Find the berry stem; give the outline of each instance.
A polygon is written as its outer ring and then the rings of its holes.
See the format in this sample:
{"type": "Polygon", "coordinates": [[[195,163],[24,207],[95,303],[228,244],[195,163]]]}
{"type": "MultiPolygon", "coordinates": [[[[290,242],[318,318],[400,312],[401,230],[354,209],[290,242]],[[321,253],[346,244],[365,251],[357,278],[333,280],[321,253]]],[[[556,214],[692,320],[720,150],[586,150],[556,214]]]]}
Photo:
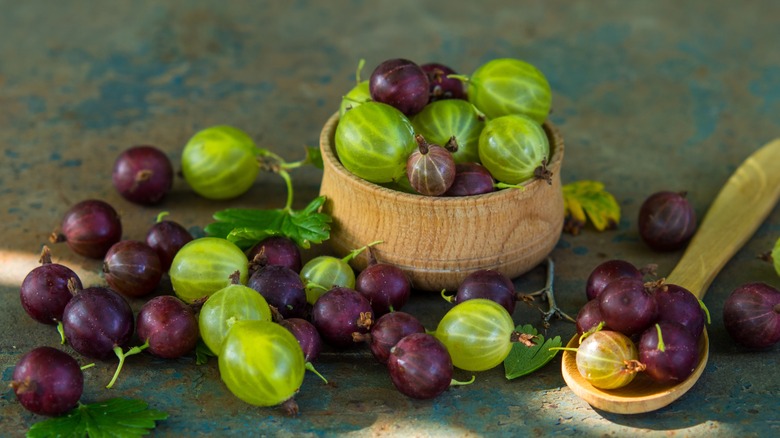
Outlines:
{"type": "Polygon", "coordinates": [[[64,327],[62,322],[58,320],[56,327],[56,329],[60,336],[60,344],[64,346],[66,342],[66,338],[64,332],[64,327]]]}
{"type": "Polygon", "coordinates": [[[513,331],[510,336],[510,342],[516,343],[520,343],[530,348],[536,346],[536,343],[533,342],[533,339],[538,336],[529,334],[516,331],[513,331]]]}
{"type": "Polygon", "coordinates": [[[299,407],[296,401],[292,397],[281,404],[282,408],[285,413],[290,416],[297,416],[299,412],[299,407]]]}
{"type": "Polygon", "coordinates": [[[455,79],[459,80],[465,84],[469,84],[470,79],[469,77],[465,75],[455,74],[449,74],[445,76],[449,79],[455,79]]]}
{"type": "Polygon", "coordinates": [[[530,297],[543,296],[549,302],[548,311],[541,310],[543,317],[543,323],[545,327],[549,327],[549,323],[553,316],[575,323],[576,320],[561,310],[558,306],[555,300],[553,284],[554,280],[554,263],[551,257],[546,258],[547,270],[547,278],[545,287],[535,292],[524,295],[530,297]]]}
{"type": "Polygon", "coordinates": [[[603,329],[605,325],[605,321],[600,321],[598,324],[582,334],[577,342],[581,343],[587,337],[594,333],[603,329]]]}
{"type": "Polygon", "coordinates": [[[354,332],[352,334],[353,342],[359,343],[364,342],[370,342],[371,338],[371,337],[370,333],[366,333],[354,332]]]}
{"type": "Polygon", "coordinates": [[[364,246],[356,249],[352,251],[344,257],[341,260],[347,263],[352,260],[368,248],[383,242],[383,241],[379,240],[381,241],[376,241],[372,242],[367,245],[364,246]]]}
{"type": "Polygon", "coordinates": [[[308,157],[301,161],[287,162],[280,156],[269,150],[261,148],[257,148],[256,152],[258,159],[258,166],[262,169],[278,174],[285,182],[287,189],[287,201],[284,210],[289,212],[292,208],[293,198],[293,190],[292,181],[290,176],[288,170],[294,169],[300,167],[308,162],[308,157]]]}
{"type": "Polygon", "coordinates": [[[286,203],[284,209],[285,211],[289,211],[292,209],[293,199],[293,187],[291,178],[289,174],[286,170],[281,170],[277,173],[284,179],[287,189],[287,196],[286,203]]]}
{"type": "MultiPolygon", "coordinates": [[[[371,101],[366,99],[364,100],[358,99],[348,96],[344,95],[346,96],[342,96],[343,99],[348,101],[351,102],[360,104],[365,103],[371,101]]],[[[351,105],[350,107],[347,108],[347,110],[352,109],[351,105]]]]}
{"type": "Polygon", "coordinates": [[[361,58],[358,63],[355,76],[356,84],[357,85],[359,85],[361,81],[361,74],[362,70],[364,67],[365,63],[365,59],[361,58]]]}
{"type": "Polygon", "coordinates": [[[133,355],[137,354],[150,346],[148,340],[142,345],[133,347],[126,352],[124,352],[120,346],[115,346],[114,351],[116,355],[119,359],[119,363],[115,372],[111,380],[106,387],[108,389],[112,388],[117,379],[127,357],[133,355]]]}
{"type": "Polygon", "coordinates": [[[158,223],[162,222],[165,216],[169,215],[169,212],[167,211],[161,211],[157,216],[155,222],[158,223]]]}
{"type": "Polygon", "coordinates": [[[418,145],[418,147],[420,154],[425,155],[429,152],[429,144],[421,134],[415,134],[415,139],[418,145]]]}
{"type": "Polygon", "coordinates": [[[52,232],[52,233],[49,237],[49,241],[52,243],[58,243],[65,242],[67,239],[64,234],[56,232],[52,232]]]}
{"type": "Polygon", "coordinates": [[[229,276],[229,280],[231,285],[236,285],[241,283],[240,276],[240,272],[241,271],[237,270],[230,274],[229,276]]]}
{"type": "Polygon", "coordinates": [[[472,375],[470,380],[466,381],[459,381],[455,379],[451,379],[450,386],[463,386],[468,385],[474,383],[476,379],[474,374],[472,375]]]}
{"type": "MultiPolygon", "coordinates": [[[[705,313],[707,319],[706,320],[708,325],[711,324],[711,316],[709,311],[707,307],[701,299],[698,300],[700,306],[703,310],[705,313]]],[[[776,309],[777,313],[780,313],[780,303],[776,309]]]]}
{"type": "Polygon", "coordinates": [[[456,294],[448,295],[446,294],[447,290],[446,289],[442,289],[440,293],[443,299],[453,304],[456,294]]]}
{"type": "Polygon", "coordinates": [[[516,189],[525,190],[525,186],[524,186],[520,184],[511,184],[500,182],[496,182],[498,183],[494,183],[494,187],[498,189],[514,188],[516,189]]]}
{"type": "Polygon", "coordinates": [[[541,179],[546,181],[550,186],[552,183],[552,177],[553,173],[547,168],[548,162],[546,156],[542,161],[540,165],[534,171],[534,175],[536,179],[541,179]]]}
{"type": "Polygon", "coordinates": [[[460,147],[455,135],[452,135],[449,139],[444,148],[448,150],[449,152],[454,153],[458,151],[460,147]]]}
{"type": "Polygon", "coordinates": [[[373,322],[372,317],[372,313],[370,312],[361,312],[358,319],[356,323],[357,327],[366,329],[367,331],[372,326],[373,322]]]}
{"type": "Polygon", "coordinates": [[[556,351],[568,351],[576,353],[578,352],[578,349],[577,348],[565,347],[550,347],[549,350],[556,351]]]}
{"type": "Polygon", "coordinates": [[[39,262],[41,265],[50,264],[52,263],[51,256],[51,252],[48,246],[44,245],[42,248],[41,253],[39,258],[39,262]]]}
{"type": "Polygon", "coordinates": [[[636,360],[628,360],[624,362],[625,371],[632,373],[640,372],[645,370],[646,369],[646,365],[636,360]]]}
{"type": "Polygon", "coordinates": [[[317,376],[322,379],[325,384],[328,384],[328,380],[321,374],[316,370],[312,363],[307,361],[308,362],[305,362],[305,369],[311,372],[317,376]]]}
{"type": "Polygon", "coordinates": [[[371,247],[368,247],[368,258],[369,256],[368,266],[372,266],[377,264],[378,262],[377,258],[376,258],[373,246],[369,246],[371,247]]]}
{"type": "Polygon", "coordinates": [[[655,326],[657,331],[658,339],[657,349],[662,352],[665,352],[665,345],[663,339],[662,332],[659,324],[655,324],[655,326]]]}

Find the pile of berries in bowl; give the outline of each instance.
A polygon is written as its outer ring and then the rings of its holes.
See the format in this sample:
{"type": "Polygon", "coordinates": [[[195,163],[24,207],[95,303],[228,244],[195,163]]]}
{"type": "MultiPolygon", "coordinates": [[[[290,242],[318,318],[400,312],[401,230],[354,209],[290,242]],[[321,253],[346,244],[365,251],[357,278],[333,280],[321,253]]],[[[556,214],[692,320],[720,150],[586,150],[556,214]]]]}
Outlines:
{"type": "MultiPolygon", "coordinates": [[[[513,278],[541,263],[560,238],[564,213],[560,177],[564,140],[547,118],[551,104],[550,86],[541,71],[521,60],[504,58],[486,62],[466,78],[439,64],[418,65],[406,59],[390,59],[376,66],[369,80],[361,81],[344,96],[340,110],[323,127],[320,144],[325,168],[320,193],[328,198],[325,209],[334,218],[330,243],[336,253],[345,253],[365,242],[383,240],[378,256],[405,269],[417,289],[432,290],[455,287],[470,273],[480,269],[495,269],[513,278]]],[[[367,265],[367,258],[359,257],[352,262],[359,271],[367,265]]]]}

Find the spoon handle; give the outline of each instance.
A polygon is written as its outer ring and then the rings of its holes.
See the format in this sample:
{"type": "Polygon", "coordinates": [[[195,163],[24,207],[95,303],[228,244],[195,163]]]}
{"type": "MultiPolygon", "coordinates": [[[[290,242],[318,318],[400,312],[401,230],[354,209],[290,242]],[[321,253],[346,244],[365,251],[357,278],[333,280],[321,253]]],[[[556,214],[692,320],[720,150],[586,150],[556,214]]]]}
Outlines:
{"type": "Polygon", "coordinates": [[[780,137],[763,146],[746,159],[724,185],[701,222],[696,233],[688,245],[681,259],[667,279],[667,282],[685,287],[699,298],[703,297],[710,285],[721,269],[754,233],[772,210],[780,197],[780,137]]]}

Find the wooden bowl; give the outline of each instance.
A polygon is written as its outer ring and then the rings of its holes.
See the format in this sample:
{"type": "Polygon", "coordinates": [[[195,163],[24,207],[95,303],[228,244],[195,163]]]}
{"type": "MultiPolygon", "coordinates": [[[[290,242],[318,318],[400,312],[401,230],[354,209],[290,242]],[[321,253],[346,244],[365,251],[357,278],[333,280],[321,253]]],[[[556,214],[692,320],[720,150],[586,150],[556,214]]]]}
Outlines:
{"type": "MultiPolygon", "coordinates": [[[[468,274],[481,269],[494,269],[514,278],[532,269],[545,259],[555,246],[562,232],[564,211],[560,173],[564,151],[564,140],[551,123],[545,122],[544,127],[550,142],[552,156],[548,167],[552,172],[552,185],[542,180],[533,180],[525,184],[525,190],[506,189],[482,195],[458,197],[431,197],[405,193],[380,186],[357,177],[342,166],[337,157],[334,139],[339,114],[334,114],[323,127],[319,138],[324,167],[320,193],[328,198],[322,210],[333,218],[329,243],[333,252],[342,256],[355,249],[376,241],[383,241],[372,249],[378,261],[393,264],[405,271],[415,289],[437,291],[443,289],[454,290],[468,274]]],[[[351,262],[356,270],[364,269],[370,259],[365,252],[351,262]]]]}

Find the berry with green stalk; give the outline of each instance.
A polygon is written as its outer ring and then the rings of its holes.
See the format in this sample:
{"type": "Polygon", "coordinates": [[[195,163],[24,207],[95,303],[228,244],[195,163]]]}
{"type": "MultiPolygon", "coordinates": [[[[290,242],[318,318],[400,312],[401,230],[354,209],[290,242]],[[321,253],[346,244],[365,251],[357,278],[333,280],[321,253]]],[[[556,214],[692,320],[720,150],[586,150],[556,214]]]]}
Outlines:
{"type": "Polygon", "coordinates": [[[351,251],[346,256],[339,258],[328,255],[324,255],[316,257],[307,262],[301,269],[300,276],[306,288],[307,301],[313,306],[319,297],[332,288],[337,286],[346,287],[351,289],[355,288],[356,277],[353,269],[348,263],[368,248],[380,243],[382,241],[376,241],[364,246],[351,251]]]}
{"type": "Polygon", "coordinates": [[[369,80],[361,80],[361,71],[365,64],[365,60],[360,58],[358,65],[355,78],[356,80],[356,85],[342,97],[341,103],[339,109],[339,117],[343,117],[345,112],[361,104],[372,100],[369,88],[369,80]]]}
{"type": "Polygon", "coordinates": [[[111,388],[115,383],[127,357],[139,353],[149,346],[148,341],[143,345],[130,348],[126,353],[124,349],[131,341],[135,326],[134,316],[131,307],[121,295],[107,287],[90,287],[77,291],[64,310],[62,323],[64,336],[73,349],[85,356],[101,360],[107,360],[113,354],[120,360],[113,377],[105,388],[111,388]]]}

